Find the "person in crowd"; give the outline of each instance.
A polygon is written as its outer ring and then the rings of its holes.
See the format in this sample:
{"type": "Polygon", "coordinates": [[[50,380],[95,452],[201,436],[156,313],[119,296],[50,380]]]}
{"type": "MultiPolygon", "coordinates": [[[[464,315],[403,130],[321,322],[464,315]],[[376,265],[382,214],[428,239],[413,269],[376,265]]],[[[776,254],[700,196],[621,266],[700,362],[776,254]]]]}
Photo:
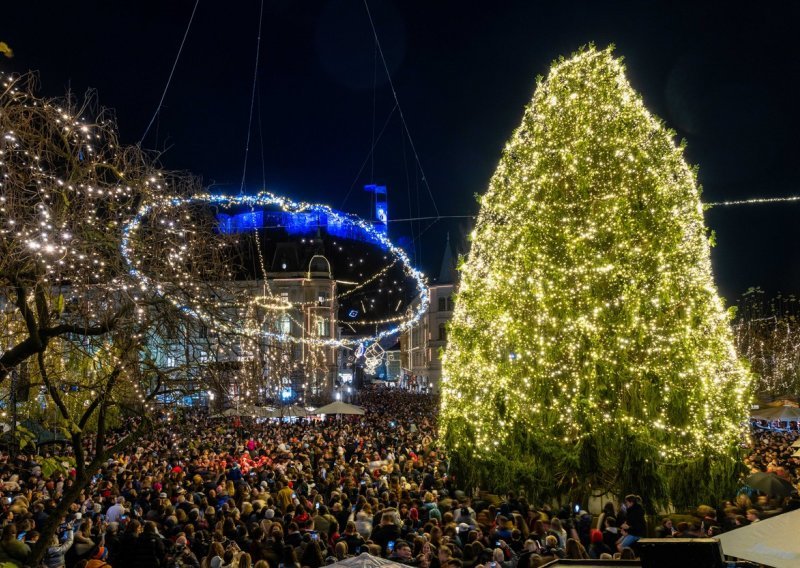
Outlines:
{"type": "Polygon", "coordinates": [[[561,520],[557,516],[550,520],[550,529],[547,534],[555,536],[558,540],[558,546],[563,549],[565,547],[567,538],[567,531],[563,528],[561,520]]]}
{"type": "Polygon", "coordinates": [[[581,543],[577,540],[573,538],[569,538],[566,543],[565,552],[565,558],[570,559],[582,560],[583,559],[590,559],[589,555],[586,550],[581,543]]]}
{"type": "Polygon", "coordinates": [[[411,545],[407,541],[399,540],[394,545],[394,549],[390,555],[389,559],[402,564],[413,565],[414,563],[411,545]]]}
{"type": "Polygon", "coordinates": [[[540,553],[543,557],[550,556],[561,558],[565,558],[565,551],[560,545],[558,538],[554,535],[548,534],[545,540],[545,544],[540,553]]]}
{"type": "Polygon", "coordinates": [[[12,523],[3,526],[2,537],[0,541],[0,565],[17,566],[24,566],[30,554],[30,550],[29,545],[19,540],[18,541],[16,525],[12,523]]]}
{"type": "Polygon", "coordinates": [[[612,550],[604,541],[603,533],[597,529],[592,529],[590,532],[590,545],[587,552],[590,559],[599,559],[601,555],[605,553],[612,554],[612,550]]]}
{"type": "Polygon", "coordinates": [[[645,512],[641,502],[641,498],[637,495],[630,494],[625,497],[625,519],[626,529],[631,536],[641,537],[646,534],[646,527],[645,512]]]}
{"type": "Polygon", "coordinates": [[[42,564],[46,568],[66,568],[66,561],[65,556],[67,552],[72,546],[74,537],[73,528],[70,522],[67,526],[62,540],[58,534],[52,536],[50,544],[45,553],[42,564]]]}
{"type": "Polygon", "coordinates": [[[676,530],[673,525],[672,519],[665,517],[662,521],[661,525],[656,529],[656,537],[661,538],[673,537],[676,530]]]}
{"type": "Polygon", "coordinates": [[[389,542],[395,542],[400,540],[400,529],[396,523],[392,513],[386,512],[381,517],[380,525],[374,528],[370,536],[370,540],[381,547],[382,552],[382,556],[387,557],[387,552],[386,548],[389,542]]]}

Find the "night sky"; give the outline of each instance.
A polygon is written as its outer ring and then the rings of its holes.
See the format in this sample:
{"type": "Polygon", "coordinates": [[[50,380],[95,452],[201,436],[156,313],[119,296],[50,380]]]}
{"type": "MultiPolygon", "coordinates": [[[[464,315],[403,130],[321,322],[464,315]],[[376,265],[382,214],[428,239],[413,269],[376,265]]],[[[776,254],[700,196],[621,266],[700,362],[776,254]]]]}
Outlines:
{"type": "MultiPolygon", "coordinates": [[[[265,0],[257,93],[245,187],[255,193],[264,183],[273,192],[366,215],[370,204],[362,186],[371,182],[388,185],[391,218],[437,215],[428,187],[442,216],[476,214],[475,194],[484,192],[504,146],[531,97],[537,76],[546,74],[552,61],[593,40],[601,48],[613,42],[626,61],[629,78],[650,109],[687,140],[689,162],[698,165],[705,201],[798,194],[800,51],[796,30],[800,5],[794,2],[752,3],[740,11],[731,3],[623,2],[479,2],[422,0],[370,0],[369,5],[422,170],[404,133],[381,62],[376,63],[371,27],[362,0],[317,1],[265,0]],[[382,132],[372,160],[368,160],[374,132],[382,132]]],[[[101,103],[116,110],[123,142],[138,142],[158,104],[193,8],[194,0],[45,2],[29,0],[5,4],[0,15],[0,39],[15,49],[14,59],[0,58],[0,71],[40,70],[42,93],[51,96],[97,88],[101,103]]],[[[201,2],[162,110],[143,145],[165,151],[160,159],[165,168],[192,171],[217,191],[239,192],[243,172],[260,2],[201,2]]],[[[800,292],[799,203],[713,209],[705,217],[719,240],[712,257],[719,289],[731,303],[750,286],[761,286],[771,294],[800,292]]],[[[390,232],[428,272],[436,273],[447,232],[456,240],[466,227],[465,219],[393,224],[390,232]]]]}

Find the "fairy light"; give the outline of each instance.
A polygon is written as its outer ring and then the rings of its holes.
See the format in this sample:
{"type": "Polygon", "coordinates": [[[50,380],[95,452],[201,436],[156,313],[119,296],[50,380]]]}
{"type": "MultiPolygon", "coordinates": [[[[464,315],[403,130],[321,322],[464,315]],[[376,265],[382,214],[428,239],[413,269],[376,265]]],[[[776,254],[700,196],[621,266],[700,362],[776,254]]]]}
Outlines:
{"type": "Polygon", "coordinates": [[[734,448],[742,436],[750,393],[750,376],[737,359],[727,313],[713,283],[709,247],[696,178],[667,129],[646,108],[625,77],[623,65],[606,50],[588,49],[553,66],[547,79],[539,83],[521,124],[509,141],[482,202],[469,254],[461,270],[461,281],[443,360],[441,435],[447,447],[477,483],[518,485],[523,478],[534,495],[552,494],[558,482],[554,477],[615,480],[612,490],[641,490],[644,495],[680,503],[686,496],[660,489],[678,487],[680,477],[695,490],[694,499],[731,480],[734,448]],[[575,456],[596,454],[596,461],[578,461],[575,456]],[[709,467],[688,468],[709,459],[709,467]]]}
{"type": "MultiPolygon", "coordinates": [[[[385,234],[378,230],[370,223],[351,215],[342,215],[326,206],[294,201],[265,192],[261,192],[254,196],[235,196],[199,194],[189,198],[175,197],[164,197],[143,204],[133,218],[124,225],[120,249],[130,275],[143,290],[148,290],[165,298],[190,317],[211,323],[214,327],[227,332],[240,332],[250,335],[259,335],[279,341],[331,347],[350,347],[363,343],[373,343],[387,337],[401,333],[420,319],[427,309],[430,301],[426,280],[423,274],[411,266],[410,261],[404,251],[392,244],[385,234]],[[298,213],[308,212],[324,214],[339,223],[347,224],[361,231],[372,241],[383,246],[401,267],[404,275],[414,281],[420,302],[405,318],[393,316],[385,319],[380,323],[393,325],[369,335],[359,335],[340,338],[332,337],[297,336],[262,329],[258,326],[240,326],[234,321],[221,319],[189,294],[180,295],[174,286],[170,288],[144,272],[144,265],[136,250],[139,230],[147,221],[156,222],[170,235],[182,231],[176,220],[162,217],[157,220],[152,218],[157,215],[165,215],[191,205],[209,205],[227,208],[242,206],[254,207],[275,206],[285,212],[298,213]]],[[[180,247],[175,247],[169,253],[166,261],[177,277],[177,282],[191,286],[191,277],[181,268],[186,259],[180,247]]],[[[259,259],[263,268],[263,256],[258,245],[259,259]]],[[[271,294],[267,284],[267,295],[271,294]]]]}
{"type": "Polygon", "coordinates": [[[800,196],[787,196],[783,197],[755,198],[740,200],[730,200],[717,202],[707,203],[704,205],[709,208],[724,206],[753,205],[779,203],[790,203],[800,201],[800,196]]]}
{"type": "MultiPolygon", "coordinates": [[[[106,416],[112,425],[119,404],[130,400],[152,409],[149,377],[138,366],[137,350],[153,347],[170,323],[150,308],[153,297],[130,278],[118,251],[124,223],[135,215],[142,202],[169,192],[180,193],[192,186],[193,180],[158,171],[141,150],[119,144],[115,123],[104,112],[88,115],[94,104],[79,107],[38,97],[29,75],[17,77],[0,74],[0,196],[0,273],[13,276],[28,293],[24,300],[46,318],[37,322],[40,328],[58,329],[61,325],[90,329],[107,323],[111,331],[95,336],[78,333],[48,337],[45,356],[53,380],[59,380],[58,396],[73,417],[84,413],[94,395],[113,397],[106,416]],[[112,392],[108,392],[106,379],[112,371],[120,371],[112,392]]],[[[18,308],[9,304],[8,289],[2,311],[0,344],[7,348],[23,342],[30,335],[18,308]]],[[[146,252],[136,261],[147,265],[163,251],[157,237],[142,245],[146,252]]],[[[193,224],[182,235],[177,227],[167,235],[186,240],[195,232],[210,232],[211,225],[193,224]]],[[[196,282],[184,280],[161,274],[162,286],[176,286],[195,291],[196,282]]],[[[33,417],[43,409],[34,407],[53,403],[43,391],[38,399],[28,403],[33,417]]],[[[204,242],[180,252],[185,258],[199,257],[207,248],[204,242]]],[[[28,368],[34,380],[39,369],[33,364],[28,368]]],[[[207,274],[217,266],[204,267],[207,274]]]]}

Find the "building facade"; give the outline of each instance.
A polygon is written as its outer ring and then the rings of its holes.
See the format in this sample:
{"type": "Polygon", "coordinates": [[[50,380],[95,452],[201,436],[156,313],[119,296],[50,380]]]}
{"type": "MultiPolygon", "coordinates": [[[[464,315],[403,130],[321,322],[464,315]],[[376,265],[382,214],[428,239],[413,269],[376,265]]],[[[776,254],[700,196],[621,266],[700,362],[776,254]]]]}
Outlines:
{"type": "MultiPolygon", "coordinates": [[[[430,303],[428,309],[418,322],[404,333],[400,339],[400,346],[404,384],[439,393],[442,370],[442,352],[447,346],[447,326],[453,315],[456,280],[455,261],[448,236],[438,277],[434,283],[430,285],[430,303]]],[[[414,306],[418,305],[419,299],[414,299],[414,306]]]]}

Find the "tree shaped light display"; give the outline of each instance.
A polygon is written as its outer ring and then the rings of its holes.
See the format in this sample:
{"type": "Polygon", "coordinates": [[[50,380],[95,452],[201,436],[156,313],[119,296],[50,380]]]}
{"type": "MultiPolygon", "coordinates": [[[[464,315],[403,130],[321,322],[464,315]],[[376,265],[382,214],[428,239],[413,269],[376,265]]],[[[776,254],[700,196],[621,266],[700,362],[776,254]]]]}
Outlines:
{"type": "Polygon", "coordinates": [[[558,61],[539,85],[520,125],[508,143],[482,203],[469,254],[461,271],[461,283],[445,356],[441,421],[443,442],[452,451],[454,468],[464,483],[526,489],[533,502],[549,496],[636,492],[652,503],[694,504],[730,490],[736,481],[736,446],[741,438],[749,394],[749,376],[736,358],[727,314],[714,286],[710,262],[710,251],[696,177],[667,128],[649,113],[626,79],[622,63],[608,50],[589,47],[567,60],[558,61]]]}

